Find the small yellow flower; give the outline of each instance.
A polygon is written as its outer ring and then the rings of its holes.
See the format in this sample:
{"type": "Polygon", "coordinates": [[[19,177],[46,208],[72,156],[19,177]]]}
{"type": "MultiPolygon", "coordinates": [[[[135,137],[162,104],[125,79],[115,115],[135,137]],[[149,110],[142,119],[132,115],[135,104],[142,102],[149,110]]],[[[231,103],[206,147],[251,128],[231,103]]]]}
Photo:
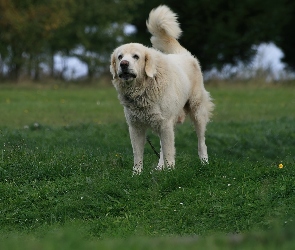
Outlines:
{"type": "Polygon", "coordinates": [[[279,165],[280,170],[281,169],[283,168],[283,164],[281,162],[279,165]]]}

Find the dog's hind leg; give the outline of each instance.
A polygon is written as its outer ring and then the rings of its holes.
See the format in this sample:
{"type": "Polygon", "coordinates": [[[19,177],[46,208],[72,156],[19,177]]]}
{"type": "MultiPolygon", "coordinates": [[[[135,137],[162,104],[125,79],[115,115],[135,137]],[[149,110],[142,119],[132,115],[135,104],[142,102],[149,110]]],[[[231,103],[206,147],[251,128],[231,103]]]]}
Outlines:
{"type": "Polygon", "coordinates": [[[203,164],[204,163],[208,163],[208,159],[207,148],[205,141],[206,122],[203,120],[197,117],[194,119],[193,120],[198,138],[198,153],[199,157],[203,164]]]}
{"type": "Polygon", "coordinates": [[[158,164],[156,168],[156,170],[163,170],[165,164],[164,163],[164,158],[162,144],[160,140],[160,145],[161,147],[160,152],[160,156],[158,164]]]}
{"type": "Polygon", "coordinates": [[[208,163],[208,159],[207,148],[205,141],[205,135],[207,123],[208,123],[210,119],[211,113],[214,107],[214,105],[211,100],[210,96],[208,92],[204,90],[203,96],[202,96],[201,100],[196,101],[192,100],[194,99],[190,100],[190,116],[192,121],[193,121],[198,138],[198,153],[200,160],[204,163],[208,163]]]}

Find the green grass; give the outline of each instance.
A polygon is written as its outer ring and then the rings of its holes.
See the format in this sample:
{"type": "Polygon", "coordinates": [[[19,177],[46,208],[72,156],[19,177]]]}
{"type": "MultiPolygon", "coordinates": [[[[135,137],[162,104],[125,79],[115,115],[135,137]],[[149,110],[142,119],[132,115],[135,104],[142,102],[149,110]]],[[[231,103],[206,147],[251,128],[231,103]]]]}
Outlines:
{"type": "MultiPolygon", "coordinates": [[[[112,88],[99,88],[70,86],[66,87],[62,85],[54,85],[34,87],[0,86],[0,127],[8,126],[18,128],[38,122],[38,123],[51,126],[60,126],[95,123],[96,124],[120,122],[124,120],[123,110],[118,101],[116,91],[112,88]]],[[[220,86],[215,88],[211,87],[209,89],[214,99],[216,106],[214,113],[213,122],[225,122],[234,121],[238,122],[270,120],[279,119],[283,117],[291,118],[295,117],[295,103],[294,98],[295,90],[292,86],[286,87],[262,87],[240,86],[236,87],[220,86]]]]}
{"type": "MultiPolygon", "coordinates": [[[[140,176],[132,177],[132,152],[126,123],[114,89],[108,87],[103,89],[53,86],[48,88],[26,88],[0,87],[0,151],[0,249],[7,249],[62,249],[83,249],[87,248],[114,249],[196,249],[194,247],[216,249],[234,249],[238,246],[242,249],[277,249],[288,249],[295,246],[294,220],[295,208],[295,130],[295,108],[294,89],[290,87],[214,87],[209,88],[216,104],[213,121],[209,125],[207,131],[207,144],[211,163],[205,166],[201,165],[196,154],[197,138],[189,122],[176,127],[176,146],[177,152],[176,167],[175,171],[151,172],[158,160],[148,144],[145,152],[144,173],[140,176]],[[285,166],[281,169],[277,167],[281,163],[285,166]]],[[[157,137],[150,132],[152,143],[159,149],[157,137]]]]}
{"type": "Polygon", "coordinates": [[[37,123],[52,126],[64,126],[68,125],[93,123],[98,124],[109,122],[116,122],[124,118],[121,107],[117,98],[117,93],[109,88],[102,88],[98,89],[90,88],[64,87],[56,84],[49,87],[43,88],[23,87],[19,88],[15,87],[4,87],[0,88],[0,115],[1,113],[0,126],[2,127],[6,126],[20,128],[37,123]]]}

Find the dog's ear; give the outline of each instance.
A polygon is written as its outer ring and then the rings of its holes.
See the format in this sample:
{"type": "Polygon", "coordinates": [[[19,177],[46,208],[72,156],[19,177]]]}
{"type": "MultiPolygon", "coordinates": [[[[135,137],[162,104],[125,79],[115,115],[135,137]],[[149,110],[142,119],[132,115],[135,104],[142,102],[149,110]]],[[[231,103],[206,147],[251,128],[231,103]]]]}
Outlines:
{"type": "Polygon", "coordinates": [[[111,56],[111,58],[110,71],[113,77],[114,80],[117,76],[116,69],[116,61],[115,52],[113,52],[111,56]]]}
{"type": "Polygon", "coordinates": [[[153,78],[155,76],[156,72],[155,62],[152,57],[150,53],[147,52],[145,56],[145,72],[148,77],[153,78]]]}

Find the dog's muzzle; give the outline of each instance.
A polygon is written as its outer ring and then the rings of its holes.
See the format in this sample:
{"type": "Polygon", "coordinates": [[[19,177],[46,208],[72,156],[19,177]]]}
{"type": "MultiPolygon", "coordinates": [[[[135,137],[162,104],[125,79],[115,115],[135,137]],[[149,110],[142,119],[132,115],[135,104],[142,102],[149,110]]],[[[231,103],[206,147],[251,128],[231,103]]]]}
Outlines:
{"type": "Polygon", "coordinates": [[[134,74],[134,73],[130,71],[129,66],[129,62],[127,60],[123,60],[120,62],[120,66],[121,72],[119,73],[119,77],[124,80],[126,81],[132,79],[136,78],[136,74],[134,74]]]}

